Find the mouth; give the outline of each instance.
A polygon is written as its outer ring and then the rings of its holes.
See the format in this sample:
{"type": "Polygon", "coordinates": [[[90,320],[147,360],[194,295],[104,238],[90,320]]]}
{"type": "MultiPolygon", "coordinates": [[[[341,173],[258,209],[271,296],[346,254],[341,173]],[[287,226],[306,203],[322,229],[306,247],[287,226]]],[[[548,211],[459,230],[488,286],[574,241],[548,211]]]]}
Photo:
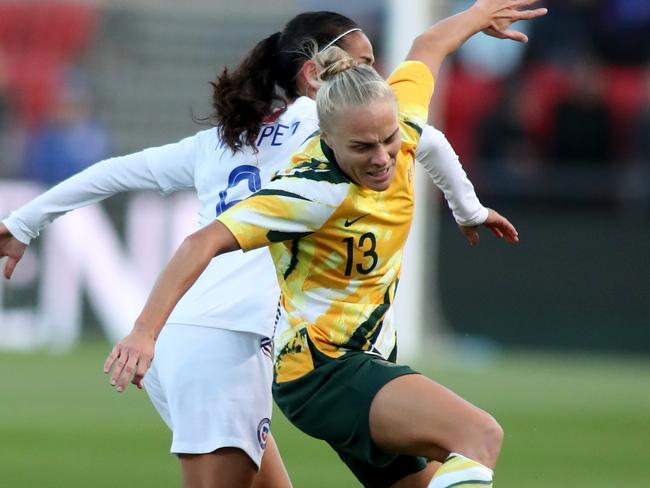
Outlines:
{"type": "Polygon", "coordinates": [[[366,172],[368,185],[376,190],[381,189],[385,189],[389,185],[393,178],[393,173],[394,165],[389,165],[380,169],[366,172]]]}
{"type": "Polygon", "coordinates": [[[373,178],[382,178],[386,176],[389,172],[392,166],[388,166],[382,169],[370,172],[366,173],[373,178]]]}

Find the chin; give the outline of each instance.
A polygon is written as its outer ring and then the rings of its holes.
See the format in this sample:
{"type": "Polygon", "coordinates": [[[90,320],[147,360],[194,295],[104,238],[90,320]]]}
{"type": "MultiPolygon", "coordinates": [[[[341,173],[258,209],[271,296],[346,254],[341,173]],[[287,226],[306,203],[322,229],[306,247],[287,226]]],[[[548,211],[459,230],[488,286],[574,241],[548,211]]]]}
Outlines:
{"type": "Polygon", "coordinates": [[[386,190],[390,187],[390,182],[386,182],[388,183],[384,183],[380,184],[374,183],[366,185],[368,188],[374,191],[382,192],[386,190]]]}

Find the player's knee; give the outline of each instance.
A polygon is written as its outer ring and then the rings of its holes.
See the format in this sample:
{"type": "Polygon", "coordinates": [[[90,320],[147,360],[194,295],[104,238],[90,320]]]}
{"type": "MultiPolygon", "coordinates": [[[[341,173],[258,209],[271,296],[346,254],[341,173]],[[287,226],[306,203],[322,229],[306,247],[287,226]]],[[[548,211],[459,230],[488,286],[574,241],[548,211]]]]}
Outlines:
{"type": "Polygon", "coordinates": [[[480,459],[476,460],[490,467],[494,467],[500,453],[504,435],[503,427],[490,415],[486,413],[481,418],[477,441],[480,455],[480,459]]]}

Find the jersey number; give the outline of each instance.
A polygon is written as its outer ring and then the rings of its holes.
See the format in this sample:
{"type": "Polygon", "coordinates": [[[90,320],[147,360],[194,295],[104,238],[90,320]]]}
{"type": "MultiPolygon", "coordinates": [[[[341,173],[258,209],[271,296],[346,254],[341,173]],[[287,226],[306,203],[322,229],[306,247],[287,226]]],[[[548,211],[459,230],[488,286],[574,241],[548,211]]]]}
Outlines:
{"type": "Polygon", "coordinates": [[[216,217],[232,206],[241,201],[241,199],[226,201],[228,191],[236,186],[242,181],[247,181],[249,190],[253,193],[259,191],[261,188],[260,170],[256,167],[251,165],[243,165],[235,168],[230,174],[228,178],[228,186],[223,190],[219,192],[219,201],[216,206],[216,217]]]}
{"type": "MultiPolygon", "coordinates": [[[[364,251],[363,256],[366,258],[370,258],[369,267],[364,267],[363,263],[356,263],[356,271],[361,274],[365,275],[374,270],[378,262],[378,257],[375,251],[376,247],[376,238],[374,234],[370,232],[364,234],[359,238],[358,247],[364,251]]],[[[345,276],[350,276],[354,265],[353,259],[354,245],[354,237],[350,237],[342,239],[347,245],[347,259],[345,272],[345,276]]]]}

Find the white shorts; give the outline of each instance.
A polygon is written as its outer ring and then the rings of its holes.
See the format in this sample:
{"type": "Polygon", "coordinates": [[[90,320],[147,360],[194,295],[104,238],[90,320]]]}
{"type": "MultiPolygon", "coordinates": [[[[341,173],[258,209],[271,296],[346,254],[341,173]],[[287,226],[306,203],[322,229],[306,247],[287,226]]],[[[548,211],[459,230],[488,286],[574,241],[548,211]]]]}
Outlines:
{"type": "Polygon", "coordinates": [[[171,452],[177,454],[202,454],[226,447],[241,448],[259,466],[269,433],[272,408],[271,384],[272,380],[272,365],[270,339],[257,334],[190,325],[167,324],[163,329],[156,343],[153,363],[144,378],[145,388],[155,407],[173,433],[171,452]]]}

